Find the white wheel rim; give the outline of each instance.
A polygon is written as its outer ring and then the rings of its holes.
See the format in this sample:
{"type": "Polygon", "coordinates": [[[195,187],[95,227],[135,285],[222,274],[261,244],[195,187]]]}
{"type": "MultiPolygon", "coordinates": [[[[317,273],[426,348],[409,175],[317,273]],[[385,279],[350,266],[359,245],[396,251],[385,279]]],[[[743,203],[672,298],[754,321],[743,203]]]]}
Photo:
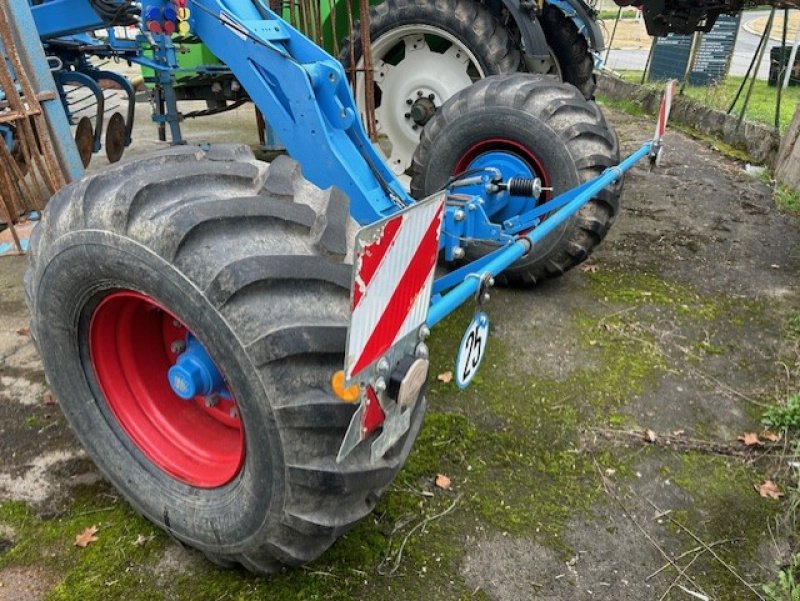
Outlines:
{"type": "MultiPolygon", "coordinates": [[[[394,173],[403,175],[411,164],[413,154],[418,145],[422,127],[406,116],[414,102],[419,98],[430,98],[436,107],[440,106],[455,93],[471,85],[475,80],[486,77],[475,55],[457,38],[448,32],[430,25],[416,24],[398,27],[372,41],[372,51],[374,66],[374,80],[381,93],[380,100],[376,99],[375,115],[377,134],[389,144],[380,144],[394,173]],[[438,38],[450,44],[443,53],[432,50],[426,39],[426,35],[438,38]],[[386,62],[387,55],[402,42],[405,56],[394,64],[386,62]]],[[[358,73],[356,80],[357,93],[356,100],[363,119],[365,114],[364,73],[358,73]]],[[[363,57],[357,66],[363,69],[363,57]]]]}

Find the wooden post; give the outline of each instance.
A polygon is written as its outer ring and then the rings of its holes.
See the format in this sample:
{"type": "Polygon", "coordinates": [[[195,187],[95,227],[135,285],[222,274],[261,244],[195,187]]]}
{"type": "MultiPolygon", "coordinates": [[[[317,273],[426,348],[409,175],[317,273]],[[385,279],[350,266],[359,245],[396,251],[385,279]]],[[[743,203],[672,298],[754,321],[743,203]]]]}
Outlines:
{"type": "Polygon", "coordinates": [[[782,138],[781,144],[776,164],[775,174],[778,181],[800,192],[800,104],[798,104],[792,121],[788,129],[782,138]]]}

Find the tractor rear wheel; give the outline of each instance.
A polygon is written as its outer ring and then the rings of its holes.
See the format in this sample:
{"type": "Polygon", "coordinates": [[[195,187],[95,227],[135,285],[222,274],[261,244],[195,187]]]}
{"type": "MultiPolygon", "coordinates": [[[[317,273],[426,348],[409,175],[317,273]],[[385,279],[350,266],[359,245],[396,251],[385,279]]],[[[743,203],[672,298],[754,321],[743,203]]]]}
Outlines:
{"type": "Polygon", "coordinates": [[[368,445],[361,445],[341,463],[334,461],[355,408],[332,395],[329,379],[343,364],[352,265],[346,257],[353,231],[346,198],[336,190],[322,191],[303,179],[297,164],[281,156],[270,165],[257,162],[247,148],[222,146],[205,151],[182,147],[117,166],[64,188],[50,202],[31,240],[31,260],[25,283],[34,334],[50,384],[73,429],[95,463],[138,511],[179,540],[204,552],[218,565],[240,564],[256,572],[273,572],[283,564],[298,565],[313,560],[374,507],[375,503],[402,466],[420,426],[426,400],[418,399],[410,431],[381,460],[371,461],[368,445]]]}
{"type": "MultiPolygon", "coordinates": [[[[556,82],[548,77],[517,73],[510,75],[486,78],[452,97],[428,123],[414,157],[414,173],[411,183],[411,193],[416,198],[423,198],[443,188],[452,176],[475,169],[497,167],[506,179],[513,177],[540,178],[545,187],[553,189],[543,193],[538,200],[542,203],[587,181],[619,162],[618,141],[613,129],[607,124],[598,106],[584,98],[574,86],[556,82]]],[[[575,215],[555,229],[528,253],[495,279],[499,284],[534,284],[544,279],[558,276],[585,260],[606,235],[619,209],[621,182],[598,194],[575,215]]],[[[509,201],[488,217],[499,226],[524,211],[526,206],[509,201]]],[[[497,247],[478,244],[466,247],[466,260],[472,260],[497,247]]]]}
{"type": "MultiPolygon", "coordinates": [[[[434,2],[415,2],[407,0],[387,0],[369,9],[371,47],[374,66],[375,116],[377,133],[388,140],[387,162],[397,175],[403,175],[409,168],[423,128],[439,107],[454,94],[486,76],[516,72],[520,66],[520,52],[505,27],[477,0],[446,0],[434,2]]],[[[349,38],[343,42],[340,59],[346,69],[351,69],[351,56],[357,69],[364,69],[361,32],[357,21],[349,38]]],[[[366,110],[363,73],[356,76],[356,100],[363,114],[366,110]]]]}
{"type": "Polygon", "coordinates": [[[596,77],[594,71],[594,58],[586,38],[579,30],[573,20],[557,7],[551,4],[545,4],[541,18],[543,30],[548,44],[558,65],[558,72],[562,81],[573,85],[578,88],[585,98],[593,100],[596,87],[596,77]]]}

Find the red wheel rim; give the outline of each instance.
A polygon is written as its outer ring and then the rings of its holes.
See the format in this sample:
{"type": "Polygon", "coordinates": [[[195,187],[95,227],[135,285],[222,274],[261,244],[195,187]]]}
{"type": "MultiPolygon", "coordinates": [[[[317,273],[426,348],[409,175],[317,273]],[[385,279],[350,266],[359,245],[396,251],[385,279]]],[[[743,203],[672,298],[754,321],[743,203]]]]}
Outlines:
{"type": "Polygon", "coordinates": [[[182,322],[152,298],[136,291],[122,290],[111,293],[102,300],[92,315],[89,330],[89,352],[98,383],[111,412],[130,439],[151,462],[171,476],[187,484],[202,488],[215,488],[230,482],[240,471],[244,458],[244,435],[235,399],[220,398],[214,406],[208,407],[205,399],[199,396],[187,401],[177,396],[170,386],[167,373],[182,350],[179,345],[191,333],[182,322]]]}

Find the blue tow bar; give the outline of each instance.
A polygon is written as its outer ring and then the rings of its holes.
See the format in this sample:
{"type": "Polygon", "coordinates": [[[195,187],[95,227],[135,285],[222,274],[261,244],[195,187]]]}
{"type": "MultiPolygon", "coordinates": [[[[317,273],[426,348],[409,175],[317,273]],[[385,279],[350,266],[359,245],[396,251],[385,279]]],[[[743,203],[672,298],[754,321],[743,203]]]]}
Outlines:
{"type": "Polygon", "coordinates": [[[564,205],[528,234],[519,238],[513,243],[490,254],[459,270],[459,284],[453,287],[451,291],[433,300],[427,319],[427,326],[432,327],[476,294],[481,283],[481,277],[461,277],[462,270],[479,276],[487,273],[493,277],[499,274],[528,252],[534,244],[539,242],[557,227],[576,213],[598,193],[618,180],[637,163],[644,158],[650,156],[653,146],[653,141],[649,141],[617,166],[606,169],[600,176],[550,201],[555,204],[564,205]]]}

